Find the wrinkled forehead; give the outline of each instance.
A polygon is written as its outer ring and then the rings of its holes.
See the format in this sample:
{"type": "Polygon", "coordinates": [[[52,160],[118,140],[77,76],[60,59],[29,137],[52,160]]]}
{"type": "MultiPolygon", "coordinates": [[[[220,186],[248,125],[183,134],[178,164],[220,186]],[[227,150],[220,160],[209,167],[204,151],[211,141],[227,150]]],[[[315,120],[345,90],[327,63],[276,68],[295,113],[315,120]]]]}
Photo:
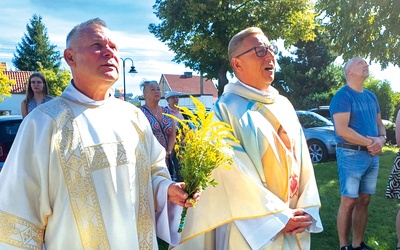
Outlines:
{"type": "Polygon", "coordinates": [[[368,64],[364,59],[360,57],[355,57],[357,58],[353,58],[351,62],[351,66],[362,64],[368,64]]]}
{"type": "Polygon", "coordinates": [[[155,88],[159,88],[159,84],[157,82],[153,81],[148,81],[150,82],[144,82],[143,85],[143,92],[147,92],[147,90],[155,88]]]}
{"type": "Polygon", "coordinates": [[[156,82],[151,82],[147,85],[150,87],[155,88],[159,88],[159,84],[156,82]]]}
{"type": "Polygon", "coordinates": [[[261,45],[265,46],[270,45],[270,43],[268,39],[265,35],[257,33],[247,36],[243,41],[244,46],[245,45],[252,46],[261,46],[261,45]]]}
{"type": "Polygon", "coordinates": [[[115,44],[116,42],[115,34],[111,32],[108,28],[98,25],[92,25],[84,28],[81,33],[83,37],[85,37],[88,39],[96,41],[107,41],[111,42],[115,44]]]}

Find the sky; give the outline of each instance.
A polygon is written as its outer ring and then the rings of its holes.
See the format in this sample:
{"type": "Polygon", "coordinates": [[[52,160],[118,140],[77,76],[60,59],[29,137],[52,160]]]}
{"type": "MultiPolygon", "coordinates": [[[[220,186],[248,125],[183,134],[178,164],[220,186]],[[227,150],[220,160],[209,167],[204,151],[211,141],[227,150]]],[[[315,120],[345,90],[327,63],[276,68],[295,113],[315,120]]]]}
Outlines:
{"type": "MultiPolygon", "coordinates": [[[[32,0],[18,0],[16,1],[9,1],[0,8],[0,62],[7,62],[7,69],[16,70],[11,61],[17,45],[21,42],[23,37],[27,32],[26,25],[30,24],[33,14],[40,15],[46,28],[50,43],[56,45],[62,56],[65,46],[65,40],[68,33],[75,25],[96,17],[103,19],[116,37],[122,58],[131,58],[138,73],[133,76],[128,72],[133,63],[129,60],[125,60],[125,80],[127,93],[141,94],[139,83],[144,79],[160,81],[161,74],[182,74],[186,71],[193,71],[183,65],[172,62],[174,55],[168,48],[148,31],[148,25],[159,21],[153,13],[153,1],[145,0],[32,0]]],[[[117,88],[123,88],[123,73],[115,86],[117,88]]],[[[67,64],[62,60],[64,68],[69,69],[67,64]]]]}
{"type": "MultiPolygon", "coordinates": [[[[153,12],[154,0],[34,0],[14,0],[2,5],[0,9],[0,62],[6,62],[8,70],[16,70],[11,61],[17,45],[21,42],[23,37],[27,32],[26,26],[30,24],[33,14],[40,15],[46,28],[50,43],[56,45],[62,56],[65,46],[65,40],[68,33],[75,25],[93,18],[98,17],[104,20],[111,31],[115,33],[120,50],[120,57],[125,58],[131,58],[138,73],[133,76],[127,73],[132,65],[129,59],[125,60],[125,72],[126,93],[141,94],[139,84],[143,79],[160,81],[161,74],[182,74],[187,71],[193,71],[183,65],[172,62],[174,55],[172,51],[149,32],[148,27],[149,23],[158,23],[159,21],[153,12]]],[[[390,81],[393,91],[400,92],[400,85],[399,81],[400,71],[399,67],[390,66],[383,72],[378,64],[371,64],[370,73],[376,78],[390,81]]],[[[123,89],[123,73],[115,85],[116,88],[123,89]]],[[[68,69],[67,64],[63,61],[63,66],[68,69]]]]}

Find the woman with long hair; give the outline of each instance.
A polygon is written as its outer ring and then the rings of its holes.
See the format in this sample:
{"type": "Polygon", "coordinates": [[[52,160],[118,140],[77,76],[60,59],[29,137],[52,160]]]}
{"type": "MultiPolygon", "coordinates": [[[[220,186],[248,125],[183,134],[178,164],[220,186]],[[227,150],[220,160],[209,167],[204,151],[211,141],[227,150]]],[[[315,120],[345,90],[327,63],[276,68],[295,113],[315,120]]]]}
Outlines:
{"type": "Polygon", "coordinates": [[[22,101],[21,106],[21,111],[23,118],[27,116],[27,114],[31,112],[33,109],[39,105],[44,103],[52,99],[52,98],[48,93],[48,85],[45,78],[42,73],[36,72],[29,77],[26,89],[26,98],[22,101]]]}

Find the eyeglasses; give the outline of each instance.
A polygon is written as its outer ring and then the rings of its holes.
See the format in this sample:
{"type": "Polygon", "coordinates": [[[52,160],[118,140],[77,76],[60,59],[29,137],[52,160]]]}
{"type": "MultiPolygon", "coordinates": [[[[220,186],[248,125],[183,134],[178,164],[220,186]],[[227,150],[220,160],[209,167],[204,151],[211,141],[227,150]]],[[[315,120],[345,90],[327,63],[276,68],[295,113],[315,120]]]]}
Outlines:
{"type": "Polygon", "coordinates": [[[270,45],[266,46],[257,46],[250,49],[242,53],[235,57],[239,57],[245,54],[254,50],[257,56],[258,57],[262,57],[266,56],[268,51],[274,56],[278,54],[278,47],[275,45],[270,45]]]}

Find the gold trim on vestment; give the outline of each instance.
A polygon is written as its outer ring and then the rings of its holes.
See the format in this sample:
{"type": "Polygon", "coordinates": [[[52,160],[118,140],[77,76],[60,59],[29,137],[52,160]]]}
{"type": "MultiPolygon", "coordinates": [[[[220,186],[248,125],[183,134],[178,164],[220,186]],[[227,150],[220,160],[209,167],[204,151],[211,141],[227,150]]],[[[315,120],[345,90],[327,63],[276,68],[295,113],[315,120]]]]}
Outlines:
{"type": "Polygon", "coordinates": [[[110,248],[98,198],[92,178],[92,171],[101,168],[109,167],[109,163],[103,159],[107,157],[106,156],[103,149],[99,150],[104,145],[97,145],[91,149],[84,148],[79,128],[76,122],[72,111],[68,105],[63,99],[58,99],[59,105],[52,105],[53,110],[58,108],[59,112],[51,114],[57,122],[57,131],[62,131],[56,135],[56,142],[60,156],[61,164],[70,199],[70,202],[79,232],[83,249],[110,249],[110,248]]]}
{"type": "Polygon", "coordinates": [[[41,229],[37,227],[32,223],[28,221],[10,214],[0,211],[0,242],[4,242],[10,245],[20,248],[39,250],[42,249],[44,233],[44,229],[41,229]]]}
{"type": "Polygon", "coordinates": [[[144,146],[144,134],[136,124],[133,124],[139,136],[139,142],[137,146],[136,153],[136,158],[137,160],[136,165],[138,174],[139,188],[139,206],[137,222],[137,226],[139,245],[139,249],[153,249],[153,239],[154,235],[151,215],[150,210],[148,197],[152,197],[152,194],[148,193],[149,180],[150,172],[149,168],[142,166],[146,166],[149,164],[144,146]]]}

